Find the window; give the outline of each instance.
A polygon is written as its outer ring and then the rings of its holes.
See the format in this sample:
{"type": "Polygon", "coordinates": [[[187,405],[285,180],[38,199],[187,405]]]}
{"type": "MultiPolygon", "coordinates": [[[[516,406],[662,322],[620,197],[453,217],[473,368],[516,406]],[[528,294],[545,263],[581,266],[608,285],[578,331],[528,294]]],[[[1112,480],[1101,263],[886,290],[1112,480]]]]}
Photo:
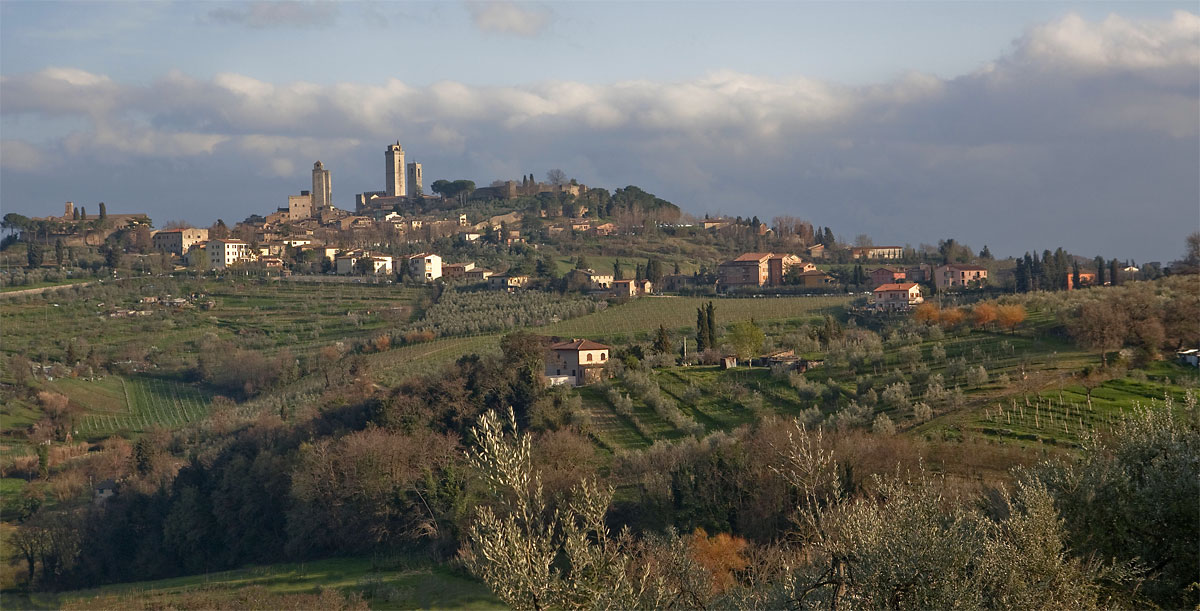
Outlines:
{"type": "Polygon", "coordinates": [[[607,353],[602,352],[600,356],[600,360],[602,361],[606,360],[607,354],[607,353]]]}
{"type": "Polygon", "coordinates": [[[587,356],[587,360],[588,362],[592,362],[593,360],[593,356],[590,352],[587,356]]]}

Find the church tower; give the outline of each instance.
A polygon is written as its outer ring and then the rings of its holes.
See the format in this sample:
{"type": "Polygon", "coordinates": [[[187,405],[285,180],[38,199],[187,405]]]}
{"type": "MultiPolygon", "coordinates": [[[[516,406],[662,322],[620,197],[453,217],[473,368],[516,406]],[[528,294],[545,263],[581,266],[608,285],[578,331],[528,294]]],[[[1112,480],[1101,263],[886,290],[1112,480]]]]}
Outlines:
{"type": "Polygon", "coordinates": [[[405,153],[398,140],[395,144],[389,145],[385,151],[386,164],[385,177],[385,189],[387,197],[408,196],[405,172],[405,153]]]}
{"type": "Polygon", "coordinates": [[[324,169],[323,162],[317,161],[314,165],[312,177],[312,211],[322,210],[331,206],[331,181],[330,172],[324,169]]]}

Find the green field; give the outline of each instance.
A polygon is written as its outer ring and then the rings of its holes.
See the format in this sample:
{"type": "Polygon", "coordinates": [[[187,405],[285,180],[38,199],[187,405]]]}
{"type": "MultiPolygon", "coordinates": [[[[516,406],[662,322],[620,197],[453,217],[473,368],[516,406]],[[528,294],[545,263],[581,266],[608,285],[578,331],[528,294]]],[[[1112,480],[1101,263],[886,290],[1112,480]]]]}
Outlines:
{"type": "Polygon", "coordinates": [[[697,308],[713,300],[717,320],[721,326],[734,322],[753,319],[759,322],[812,318],[826,313],[833,314],[838,308],[847,304],[851,298],[844,296],[806,296],[801,297],[714,299],[695,297],[645,297],[589,315],[537,328],[535,332],[555,335],[600,338],[623,334],[635,337],[642,333],[647,336],[661,325],[671,330],[691,328],[695,325],[697,308]]]}
{"type": "Polygon", "coordinates": [[[110,376],[95,381],[67,378],[47,383],[47,387],[65,395],[83,410],[76,420],[74,433],[89,438],[106,436],[118,432],[141,432],[155,426],[173,428],[201,420],[207,415],[213,395],[202,388],[173,381],[143,376],[110,376]]]}
{"type": "Polygon", "coordinates": [[[183,358],[194,351],[196,342],[208,334],[236,342],[241,347],[272,353],[284,347],[299,351],[336,341],[350,341],[372,337],[382,330],[413,320],[430,290],[426,288],[389,285],[263,281],[180,281],[151,277],[84,287],[63,287],[43,295],[0,300],[0,328],[4,329],[3,353],[18,353],[38,361],[58,360],[71,342],[84,346],[102,347],[115,355],[152,353],[183,358]],[[171,287],[204,293],[197,303],[213,302],[212,310],[193,306],[181,309],[139,304],[140,296],[162,296],[171,287]],[[152,313],[143,317],[114,317],[109,314],[118,308],[143,309],[152,313]]]}
{"type": "MultiPolygon", "coordinates": [[[[687,297],[644,297],[581,317],[530,329],[534,333],[567,337],[587,337],[602,340],[614,340],[622,337],[647,338],[661,325],[671,329],[689,328],[695,323],[696,309],[710,299],[687,297]]],[[[497,353],[500,334],[441,339],[374,354],[369,357],[377,381],[382,384],[393,385],[408,377],[432,372],[470,353],[497,353]]],[[[754,319],[760,322],[806,319],[829,313],[848,302],[848,297],[822,296],[751,299],[713,299],[717,316],[722,325],[737,321],[754,319]]]]}
{"type": "Polygon", "coordinates": [[[405,609],[428,608],[451,609],[494,609],[503,607],[484,585],[454,572],[445,566],[399,560],[384,560],[365,558],[338,558],[310,562],[250,567],[237,570],[154,581],[113,585],[95,589],[48,595],[39,594],[23,601],[11,601],[5,608],[54,608],[155,609],[192,608],[198,602],[210,607],[216,604],[230,605],[248,588],[261,588],[266,595],[310,594],[325,588],[333,588],[347,594],[360,593],[372,609],[405,609]]]}

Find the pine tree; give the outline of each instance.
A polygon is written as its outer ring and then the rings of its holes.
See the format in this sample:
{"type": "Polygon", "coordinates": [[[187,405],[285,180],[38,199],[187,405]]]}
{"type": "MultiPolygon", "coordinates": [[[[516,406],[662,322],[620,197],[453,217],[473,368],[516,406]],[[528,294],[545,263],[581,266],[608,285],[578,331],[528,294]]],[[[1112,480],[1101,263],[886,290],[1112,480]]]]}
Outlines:
{"type": "Polygon", "coordinates": [[[989,249],[986,243],[982,250],[980,251],[979,256],[981,259],[985,259],[989,260],[993,259],[993,256],[989,249]]]}

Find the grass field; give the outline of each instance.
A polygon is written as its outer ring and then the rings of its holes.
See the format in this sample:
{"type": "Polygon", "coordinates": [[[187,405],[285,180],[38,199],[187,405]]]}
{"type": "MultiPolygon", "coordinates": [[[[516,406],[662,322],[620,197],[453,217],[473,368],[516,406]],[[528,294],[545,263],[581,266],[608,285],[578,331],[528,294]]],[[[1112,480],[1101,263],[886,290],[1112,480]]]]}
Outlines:
{"type": "MultiPolygon", "coordinates": [[[[661,325],[671,329],[689,328],[695,323],[696,309],[710,299],[683,297],[645,297],[585,316],[531,329],[535,333],[568,337],[587,337],[603,341],[633,338],[647,338],[661,325]]],[[[392,385],[410,376],[432,372],[468,353],[496,353],[501,333],[482,336],[447,338],[374,354],[369,357],[377,382],[392,385]]],[[[848,302],[849,298],[835,296],[751,299],[713,299],[720,324],[752,319],[762,322],[811,318],[829,313],[848,302]]]]}
{"type": "Polygon", "coordinates": [[[207,415],[212,395],[202,388],[169,380],[143,376],[110,376],[94,381],[66,378],[47,383],[48,388],[62,393],[84,410],[75,423],[76,434],[89,438],[106,436],[118,432],[142,432],[154,426],[172,428],[201,420],[207,415]]]}
{"type": "Polygon", "coordinates": [[[116,354],[144,352],[152,346],[145,339],[152,336],[153,352],[186,354],[193,349],[196,341],[210,332],[245,347],[270,353],[284,347],[297,351],[336,341],[349,341],[371,337],[384,328],[410,321],[418,312],[429,288],[358,284],[279,282],[188,281],[188,286],[205,294],[204,300],[213,300],[213,309],[186,308],[181,310],[137,303],[141,296],[161,296],[166,279],[149,277],[86,287],[62,287],[47,295],[0,300],[0,326],[6,333],[0,352],[23,354],[34,360],[57,360],[70,342],[105,348],[116,354]],[[108,316],[116,307],[151,310],[150,316],[126,318],[108,316]]]}
{"type": "Polygon", "coordinates": [[[645,297],[589,315],[537,328],[535,332],[564,336],[577,336],[598,339],[622,334],[637,337],[642,333],[646,338],[661,325],[671,330],[692,328],[695,324],[697,308],[713,300],[717,320],[722,326],[733,322],[754,319],[759,322],[766,322],[790,319],[806,319],[830,313],[849,302],[849,298],[844,296],[798,297],[726,299],[714,299],[695,297],[645,297]]]}
{"type": "Polygon", "coordinates": [[[414,562],[378,560],[367,558],[336,558],[303,563],[269,565],[215,573],[154,581],[121,584],[89,590],[42,595],[5,605],[6,608],[48,608],[161,609],[188,608],[187,602],[201,599],[211,606],[222,601],[228,604],[247,588],[261,588],[270,595],[317,593],[322,588],[334,588],[345,593],[361,593],[372,609],[497,609],[503,607],[483,584],[457,574],[447,567],[414,562]]]}

